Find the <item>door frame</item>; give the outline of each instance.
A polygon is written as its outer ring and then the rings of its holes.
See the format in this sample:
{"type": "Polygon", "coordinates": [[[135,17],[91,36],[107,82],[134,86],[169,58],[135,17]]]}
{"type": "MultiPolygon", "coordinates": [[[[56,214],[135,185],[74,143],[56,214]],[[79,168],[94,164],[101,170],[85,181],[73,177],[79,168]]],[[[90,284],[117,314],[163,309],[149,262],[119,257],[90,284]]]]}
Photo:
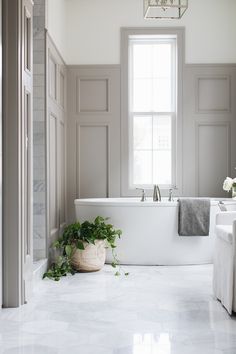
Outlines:
{"type": "Polygon", "coordinates": [[[25,212],[27,207],[32,208],[31,202],[26,206],[24,202],[24,180],[25,176],[24,159],[26,144],[24,137],[24,118],[23,111],[24,107],[23,96],[23,54],[24,50],[23,37],[23,20],[22,12],[24,8],[24,0],[3,0],[3,99],[3,307],[18,307],[26,302],[25,265],[25,241],[24,232],[25,212]]]}
{"type": "Polygon", "coordinates": [[[3,289],[2,282],[2,0],[0,0],[0,309],[2,306],[2,293],[3,289]]]}

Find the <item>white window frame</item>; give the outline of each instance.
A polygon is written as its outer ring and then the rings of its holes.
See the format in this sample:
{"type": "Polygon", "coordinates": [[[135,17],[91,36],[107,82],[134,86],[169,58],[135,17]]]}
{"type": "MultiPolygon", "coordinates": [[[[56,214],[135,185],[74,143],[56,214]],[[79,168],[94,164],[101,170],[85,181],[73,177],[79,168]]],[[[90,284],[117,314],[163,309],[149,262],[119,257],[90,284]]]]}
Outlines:
{"type": "MultiPolygon", "coordinates": [[[[132,161],[133,150],[132,146],[133,142],[133,135],[132,131],[133,125],[130,109],[130,91],[129,87],[130,73],[130,62],[129,58],[130,54],[129,39],[135,36],[160,36],[175,37],[177,47],[176,51],[177,69],[177,81],[176,88],[177,92],[176,99],[176,115],[171,112],[172,122],[172,143],[174,148],[172,150],[172,185],[160,185],[161,191],[163,196],[168,195],[169,188],[175,188],[178,195],[182,195],[182,100],[183,82],[184,46],[184,38],[185,32],[184,28],[178,27],[180,28],[122,28],[121,31],[121,169],[121,196],[136,196],[140,194],[136,189],[137,185],[132,185],[131,181],[132,161]]],[[[139,187],[147,189],[147,195],[151,196],[153,187],[149,185],[140,185],[139,187]]],[[[147,112],[149,115],[157,112],[147,112]]],[[[166,112],[160,114],[170,114],[166,112]]]]}
{"type": "MultiPolygon", "coordinates": [[[[175,137],[176,133],[176,111],[177,107],[176,96],[177,90],[176,86],[177,82],[177,74],[176,69],[177,61],[177,57],[176,48],[177,50],[176,36],[164,38],[161,36],[152,39],[145,36],[145,44],[152,44],[155,39],[163,43],[171,44],[172,56],[172,73],[175,78],[174,83],[171,88],[172,92],[172,101],[171,103],[172,111],[159,111],[139,112],[135,112],[131,109],[132,105],[131,101],[133,97],[132,88],[130,84],[129,91],[129,118],[130,122],[129,133],[129,188],[133,189],[137,187],[148,189],[152,188],[152,185],[148,184],[144,184],[138,185],[133,183],[133,158],[134,154],[133,145],[133,118],[136,116],[145,116],[149,117],[152,116],[152,121],[154,116],[158,116],[158,115],[171,117],[171,130],[172,128],[171,137],[171,164],[172,162],[171,171],[171,179],[172,183],[168,185],[163,185],[159,184],[160,189],[167,189],[172,188],[176,186],[176,165],[175,167],[176,159],[175,153],[176,147],[176,141],[175,137]]],[[[129,83],[133,81],[132,65],[133,57],[132,44],[135,44],[135,40],[139,44],[142,37],[137,37],[137,39],[133,38],[129,38],[129,83]],[[130,39],[133,43],[132,42],[130,46],[130,39]]]]}

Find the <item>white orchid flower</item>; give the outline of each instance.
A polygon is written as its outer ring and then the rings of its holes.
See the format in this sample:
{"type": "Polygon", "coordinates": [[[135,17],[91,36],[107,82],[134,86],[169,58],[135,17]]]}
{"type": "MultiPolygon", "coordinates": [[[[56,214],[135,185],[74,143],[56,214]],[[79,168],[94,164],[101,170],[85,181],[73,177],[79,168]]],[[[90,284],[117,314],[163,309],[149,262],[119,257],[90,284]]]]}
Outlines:
{"type": "Polygon", "coordinates": [[[223,185],[223,190],[227,191],[228,192],[232,189],[233,183],[235,183],[233,179],[229,177],[227,177],[224,182],[223,185]]]}

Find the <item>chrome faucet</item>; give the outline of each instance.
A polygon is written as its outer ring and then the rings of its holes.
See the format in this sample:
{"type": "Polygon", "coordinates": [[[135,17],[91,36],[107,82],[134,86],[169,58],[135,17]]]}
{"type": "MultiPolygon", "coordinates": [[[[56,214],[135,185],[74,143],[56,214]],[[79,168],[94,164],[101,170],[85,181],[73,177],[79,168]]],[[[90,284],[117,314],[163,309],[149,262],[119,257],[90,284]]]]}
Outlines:
{"type": "Polygon", "coordinates": [[[158,185],[154,185],[153,196],[153,201],[161,201],[161,195],[160,190],[158,185]]]}
{"type": "Polygon", "coordinates": [[[136,190],[140,190],[142,193],[140,202],[141,201],[142,202],[146,201],[146,196],[145,189],[141,188],[136,188],[136,190]]]}
{"type": "Polygon", "coordinates": [[[169,196],[168,201],[170,202],[174,201],[173,196],[173,189],[171,189],[173,188],[169,189],[169,196]]]}

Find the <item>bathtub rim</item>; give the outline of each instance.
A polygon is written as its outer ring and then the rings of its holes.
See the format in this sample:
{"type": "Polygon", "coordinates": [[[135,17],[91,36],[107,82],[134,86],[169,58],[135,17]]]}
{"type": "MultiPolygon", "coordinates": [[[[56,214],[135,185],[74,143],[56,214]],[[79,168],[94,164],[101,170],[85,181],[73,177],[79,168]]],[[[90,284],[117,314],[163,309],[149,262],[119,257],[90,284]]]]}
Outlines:
{"type": "MultiPolygon", "coordinates": [[[[131,207],[129,206],[138,207],[174,207],[178,206],[178,202],[176,197],[174,201],[170,202],[166,199],[160,202],[153,202],[152,198],[148,198],[145,202],[141,202],[139,198],[130,197],[132,198],[123,197],[120,197],[118,198],[87,198],[75,199],[74,202],[75,206],[79,205],[82,206],[98,206],[127,207],[131,207]]],[[[229,202],[236,203],[236,201],[232,201],[232,199],[230,198],[197,198],[200,199],[210,199],[211,203],[211,206],[214,206],[218,205],[219,201],[224,201],[229,202]]]]}

